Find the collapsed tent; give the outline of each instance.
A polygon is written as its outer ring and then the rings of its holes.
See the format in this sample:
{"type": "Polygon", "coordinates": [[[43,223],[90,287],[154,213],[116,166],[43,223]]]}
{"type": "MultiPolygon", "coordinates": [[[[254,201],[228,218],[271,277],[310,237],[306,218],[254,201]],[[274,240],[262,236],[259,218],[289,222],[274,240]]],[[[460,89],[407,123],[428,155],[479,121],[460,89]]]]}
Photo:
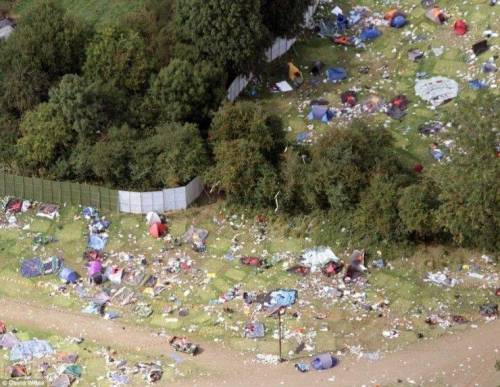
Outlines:
{"type": "Polygon", "coordinates": [[[472,47],[472,49],[475,55],[478,56],[485,52],[489,49],[488,41],[485,39],[475,43],[472,47]]]}
{"type": "Polygon", "coordinates": [[[460,36],[465,35],[468,30],[468,26],[464,20],[460,19],[455,22],[453,27],[454,31],[455,34],[460,36]]]}
{"type": "Polygon", "coordinates": [[[447,20],[446,16],[443,11],[438,7],[433,7],[426,12],[426,17],[432,21],[437,24],[442,24],[447,20]]]}
{"type": "Polygon", "coordinates": [[[266,296],[266,300],[267,300],[266,304],[273,307],[281,306],[286,307],[293,305],[296,301],[298,293],[297,290],[289,289],[281,289],[272,291],[266,296]]]}
{"type": "Polygon", "coordinates": [[[331,260],[333,261],[331,261],[327,262],[321,269],[322,272],[325,276],[330,277],[341,272],[344,266],[344,264],[341,260],[340,262],[331,260]]]}
{"type": "Polygon", "coordinates": [[[263,261],[261,258],[252,256],[245,256],[240,258],[240,262],[245,265],[250,266],[256,267],[260,267],[263,265],[263,261]]]}
{"type": "Polygon", "coordinates": [[[397,10],[390,10],[384,15],[384,19],[388,21],[391,27],[396,28],[400,28],[407,24],[406,16],[401,12],[397,10]]]}
{"type": "Polygon", "coordinates": [[[313,105],[310,112],[307,117],[310,120],[318,120],[326,123],[332,120],[335,116],[334,112],[330,110],[328,106],[320,105],[313,105]]]}
{"type": "Polygon", "coordinates": [[[108,236],[105,234],[90,234],[88,242],[88,247],[94,250],[104,250],[108,240],[108,236]]]}
{"type": "Polygon", "coordinates": [[[336,366],[338,362],[338,360],[330,354],[328,353],[324,353],[326,354],[321,354],[314,356],[311,362],[311,365],[314,369],[319,370],[324,370],[329,369],[336,366]]]}
{"type": "Polygon", "coordinates": [[[313,272],[322,267],[326,264],[331,261],[340,262],[340,260],[333,252],[330,248],[322,246],[306,250],[304,252],[300,258],[301,264],[307,267],[310,267],[312,272],[313,272]]]}
{"type": "Polygon", "coordinates": [[[415,87],[415,91],[417,95],[434,106],[438,106],[454,98],[458,95],[458,83],[451,79],[439,76],[426,79],[420,79],[416,81],[415,87]]]}
{"type": "Polygon", "coordinates": [[[2,335],[1,334],[0,341],[0,348],[5,348],[10,349],[20,342],[13,332],[9,332],[2,335]]]}
{"type": "Polygon", "coordinates": [[[34,358],[41,358],[47,355],[54,353],[53,349],[47,341],[34,339],[17,343],[12,348],[10,354],[10,361],[17,361],[21,360],[26,361],[30,360],[34,358]]]}
{"type": "Polygon", "coordinates": [[[90,220],[98,217],[98,210],[92,207],[85,207],[82,211],[82,215],[85,219],[90,220]]]}
{"type": "Polygon", "coordinates": [[[331,68],[327,69],[326,74],[329,81],[334,83],[339,82],[347,78],[347,71],[343,68],[337,67],[339,68],[331,68]]]}
{"type": "Polygon", "coordinates": [[[350,262],[348,266],[344,277],[344,281],[348,282],[349,281],[355,280],[363,275],[363,273],[367,271],[367,269],[364,264],[365,255],[364,251],[354,250],[349,259],[350,262]]]}
{"type": "Polygon", "coordinates": [[[36,277],[41,275],[45,275],[54,273],[58,273],[61,269],[62,265],[62,259],[55,256],[43,261],[39,258],[26,259],[21,262],[20,272],[23,277],[28,278],[36,277]]]}
{"type": "Polygon", "coordinates": [[[288,76],[291,81],[293,81],[297,79],[298,78],[302,78],[302,74],[300,70],[291,62],[289,62],[288,65],[288,76]]]}
{"type": "Polygon", "coordinates": [[[36,215],[40,217],[49,218],[47,219],[53,220],[57,217],[59,217],[59,207],[58,205],[50,204],[44,203],[46,204],[41,204],[38,211],[36,215]]]}
{"type": "Polygon", "coordinates": [[[59,277],[63,280],[70,283],[75,283],[78,281],[79,275],[73,270],[67,267],[63,267],[60,273],[59,272],[59,277]]]}
{"type": "Polygon", "coordinates": [[[377,112],[381,110],[384,104],[384,102],[382,98],[376,95],[370,95],[361,102],[362,110],[365,112],[369,113],[373,113],[377,112]]]}
{"type": "Polygon", "coordinates": [[[13,213],[15,214],[21,212],[22,208],[22,200],[14,198],[13,198],[8,201],[6,206],[5,207],[5,212],[9,213],[13,213]]]}
{"type": "Polygon", "coordinates": [[[386,113],[392,118],[398,120],[402,118],[406,115],[406,111],[408,104],[408,99],[403,95],[399,95],[393,99],[390,103],[386,113]]]}
{"type": "Polygon", "coordinates": [[[164,236],[167,232],[167,225],[162,223],[156,223],[152,225],[151,225],[149,229],[149,232],[152,237],[156,238],[160,238],[164,236]]]}
{"type": "Polygon", "coordinates": [[[359,39],[363,42],[370,41],[375,39],[381,36],[382,32],[374,26],[370,26],[365,28],[360,32],[359,39]]]}
{"type": "Polygon", "coordinates": [[[206,240],[208,236],[208,231],[200,228],[195,228],[192,224],[182,238],[184,243],[191,243],[193,250],[200,252],[204,252],[206,249],[206,240]]]}

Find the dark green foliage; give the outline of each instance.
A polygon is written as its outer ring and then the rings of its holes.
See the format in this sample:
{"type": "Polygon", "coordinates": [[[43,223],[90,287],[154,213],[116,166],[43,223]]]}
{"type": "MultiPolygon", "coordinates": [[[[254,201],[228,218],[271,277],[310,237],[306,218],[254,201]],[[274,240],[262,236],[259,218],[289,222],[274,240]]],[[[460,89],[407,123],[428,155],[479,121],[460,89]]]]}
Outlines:
{"type": "Polygon", "coordinates": [[[496,148],[500,143],[498,127],[500,121],[499,98],[487,93],[482,93],[474,102],[464,102],[459,113],[449,118],[453,124],[448,137],[455,141],[450,151],[450,161],[437,166],[433,172],[440,190],[439,198],[442,203],[439,209],[439,218],[442,224],[451,234],[457,243],[464,246],[479,247],[495,251],[500,247],[500,199],[499,186],[500,176],[499,159],[496,154],[496,148]]]}
{"type": "Polygon", "coordinates": [[[126,15],[121,21],[121,25],[125,29],[129,29],[138,32],[146,43],[148,54],[151,58],[153,66],[158,70],[169,63],[172,54],[172,50],[175,43],[175,38],[173,29],[174,7],[174,0],[146,0],[142,8],[137,11],[126,15]]]}
{"type": "Polygon", "coordinates": [[[159,187],[170,187],[183,185],[204,171],[209,162],[205,146],[196,126],[192,124],[185,124],[167,123],[156,128],[154,135],[137,143],[134,163],[132,167],[132,177],[136,185],[142,184],[142,188],[148,186],[152,188],[159,187]]]}
{"type": "Polygon", "coordinates": [[[433,181],[427,177],[423,177],[414,184],[410,185],[402,190],[398,206],[399,213],[401,220],[408,231],[414,234],[417,239],[423,239],[430,238],[440,232],[438,221],[437,213],[440,203],[438,199],[439,192],[437,187],[433,181]]]}
{"type": "Polygon", "coordinates": [[[334,129],[328,132],[312,149],[313,184],[318,196],[318,205],[323,208],[330,208],[344,210],[352,209],[359,202],[361,193],[367,188],[370,177],[375,173],[395,173],[401,169],[394,151],[393,138],[387,131],[381,128],[373,129],[367,127],[357,121],[348,130],[334,129]]]}
{"type": "Polygon", "coordinates": [[[159,122],[173,121],[202,123],[210,117],[213,111],[217,109],[223,96],[220,80],[223,74],[207,62],[201,62],[194,65],[185,60],[173,59],[168,66],[162,69],[149,89],[147,98],[142,110],[152,115],[154,121],[159,122]]]}
{"type": "Polygon", "coordinates": [[[2,99],[5,106],[17,114],[22,114],[46,98],[49,87],[63,75],[69,73],[79,72],[84,55],[84,48],[89,36],[89,30],[82,22],[66,14],[63,8],[58,5],[53,1],[44,1],[39,3],[24,16],[15,33],[4,43],[0,47],[0,72],[3,76],[2,99]]]}
{"type": "Polygon", "coordinates": [[[260,11],[260,0],[178,0],[176,6],[176,30],[179,42],[193,45],[199,58],[204,58],[222,67],[235,75],[242,71],[251,71],[253,66],[261,60],[263,53],[269,42],[268,33],[262,22],[260,11]]]}
{"type": "Polygon", "coordinates": [[[152,70],[152,65],[144,39],[136,32],[129,30],[123,30],[116,27],[110,27],[98,33],[87,47],[86,52],[86,60],[83,68],[86,77],[90,80],[109,83],[119,89],[133,93],[140,92],[144,90],[152,70]]]}
{"type": "Polygon", "coordinates": [[[274,36],[287,37],[294,37],[300,32],[304,19],[304,13],[306,12],[307,8],[313,2],[310,0],[261,0],[261,12],[264,24],[267,28],[274,36]]]}
{"type": "Polygon", "coordinates": [[[370,180],[370,184],[367,190],[362,194],[360,203],[355,212],[353,221],[355,231],[359,239],[374,242],[378,242],[387,241],[391,242],[400,241],[406,236],[406,230],[399,216],[397,205],[400,197],[400,188],[398,183],[389,177],[382,175],[375,175],[370,180]]]}
{"type": "Polygon", "coordinates": [[[216,165],[208,172],[208,178],[214,187],[224,192],[229,200],[235,203],[247,205],[254,207],[269,206],[275,203],[274,196],[279,192],[279,164],[280,156],[284,149],[285,139],[280,120],[276,117],[264,112],[260,106],[247,102],[243,102],[232,105],[226,105],[218,111],[213,120],[210,135],[216,165]]]}
{"type": "Polygon", "coordinates": [[[307,152],[301,149],[297,151],[289,149],[285,153],[281,169],[281,178],[283,182],[282,187],[282,200],[284,209],[289,212],[294,213],[300,213],[312,211],[316,208],[316,193],[314,189],[314,185],[312,179],[312,169],[310,163],[310,157],[307,152]]]}
{"type": "Polygon", "coordinates": [[[1,137],[0,146],[0,168],[4,168],[11,169],[15,166],[16,152],[16,144],[19,134],[19,120],[15,117],[5,112],[0,112],[0,139],[1,137]]]}

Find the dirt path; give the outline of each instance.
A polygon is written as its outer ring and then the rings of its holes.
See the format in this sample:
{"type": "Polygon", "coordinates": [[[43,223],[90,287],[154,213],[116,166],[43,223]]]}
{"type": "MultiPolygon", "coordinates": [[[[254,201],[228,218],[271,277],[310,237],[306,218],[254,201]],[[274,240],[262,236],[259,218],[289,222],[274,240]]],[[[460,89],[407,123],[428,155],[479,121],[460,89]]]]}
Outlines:
{"type": "MultiPolygon", "coordinates": [[[[227,350],[223,346],[212,343],[201,343],[204,350],[198,357],[185,359],[209,371],[188,381],[178,382],[178,386],[279,386],[283,385],[288,386],[354,386],[382,384],[397,384],[399,378],[407,385],[414,381],[416,385],[485,386],[497,386],[500,379],[500,372],[495,370],[495,361],[500,359],[500,320],[479,326],[481,327],[449,335],[433,341],[424,341],[406,350],[388,354],[380,360],[373,362],[366,360],[344,359],[338,367],[328,371],[302,374],[293,369],[293,363],[285,363],[278,366],[268,366],[255,363],[250,355],[227,350]]],[[[170,356],[171,352],[163,337],[158,337],[152,329],[123,324],[119,321],[109,321],[59,309],[42,307],[31,304],[0,298],[0,319],[10,323],[54,332],[63,336],[82,336],[91,341],[118,349],[127,350],[155,356],[170,356]]]]}

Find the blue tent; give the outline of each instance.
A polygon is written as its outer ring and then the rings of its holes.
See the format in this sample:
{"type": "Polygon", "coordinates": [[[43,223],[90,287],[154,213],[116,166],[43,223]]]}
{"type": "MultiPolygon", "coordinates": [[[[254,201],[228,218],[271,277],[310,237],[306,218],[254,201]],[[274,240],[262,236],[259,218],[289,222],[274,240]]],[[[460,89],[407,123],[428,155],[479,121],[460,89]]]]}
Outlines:
{"type": "Polygon", "coordinates": [[[60,278],[65,281],[72,283],[76,283],[79,277],[79,275],[73,270],[69,268],[65,267],[61,270],[61,271],[59,275],[60,278]]]}
{"type": "Polygon", "coordinates": [[[337,358],[333,357],[332,355],[328,353],[323,353],[325,354],[321,354],[314,356],[311,362],[311,365],[314,369],[319,370],[325,370],[336,366],[338,362],[337,358]]]}
{"type": "Polygon", "coordinates": [[[373,40],[379,37],[382,33],[382,32],[375,27],[371,26],[366,28],[362,30],[359,37],[362,42],[366,41],[373,40]]]}
{"type": "Polygon", "coordinates": [[[89,236],[88,247],[89,247],[95,250],[104,250],[105,247],[107,243],[108,238],[106,235],[92,234],[89,236]]]}
{"type": "Polygon", "coordinates": [[[326,74],[328,78],[329,81],[334,82],[338,82],[346,78],[347,78],[347,71],[343,68],[338,67],[340,68],[331,68],[327,69],[326,74]]]}
{"type": "Polygon", "coordinates": [[[405,16],[403,15],[398,15],[394,17],[391,22],[391,27],[397,28],[401,28],[406,25],[407,21],[405,16]]]}
{"type": "Polygon", "coordinates": [[[319,120],[323,122],[327,122],[331,121],[334,116],[334,113],[327,107],[329,106],[319,105],[314,105],[311,107],[311,111],[308,115],[308,119],[311,120],[319,120]]]}

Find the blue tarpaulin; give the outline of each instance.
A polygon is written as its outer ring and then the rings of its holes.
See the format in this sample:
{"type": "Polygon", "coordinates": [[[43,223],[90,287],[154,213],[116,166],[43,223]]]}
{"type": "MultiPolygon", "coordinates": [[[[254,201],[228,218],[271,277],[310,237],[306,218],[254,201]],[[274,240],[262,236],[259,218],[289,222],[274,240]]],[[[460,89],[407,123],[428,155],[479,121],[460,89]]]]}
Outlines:
{"type": "Polygon", "coordinates": [[[72,283],[76,283],[79,277],[79,275],[73,270],[69,268],[65,267],[64,267],[59,274],[59,277],[63,280],[72,283]]]}
{"type": "Polygon", "coordinates": [[[401,28],[406,25],[407,21],[405,16],[402,15],[398,15],[394,17],[391,22],[391,27],[397,28],[401,28]]]}
{"type": "Polygon", "coordinates": [[[289,306],[293,305],[296,301],[297,295],[297,291],[292,289],[280,289],[270,293],[270,299],[269,304],[272,306],[289,306]]]}
{"type": "Polygon", "coordinates": [[[38,340],[33,340],[25,341],[17,343],[11,350],[10,355],[10,361],[18,361],[22,360],[25,361],[30,360],[33,358],[41,358],[45,356],[53,353],[54,351],[48,342],[44,340],[38,340]]]}
{"type": "Polygon", "coordinates": [[[338,82],[347,78],[347,71],[343,68],[338,67],[340,68],[331,68],[327,69],[326,74],[329,81],[334,82],[338,82]]]}
{"type": "Polygon", "coordinates": [[[362,42],[366,41],[373,40],[379,37],[382,33],[382,32],[375,27],[371,26],[373,27],[368,27],[362,30],[359,37],[362,42]]]}
{"type": "Polygon", "coordinates": [[[335,116],[334,112],[330,110],[327,106],[321,105],[313,105],[309,114],[308,115],[308,119],[311,120],[319,120],[323,122],[329,122],[335,116]]]}
{"type": "Polygon", "coordinates": [[[91,234],[89,237],[88,245],[91,249],[98,250],[104,250],[105,247],[108,239],[107,235],[103,235],[91,234]]]}
{"type": "Polygon", "coordinates": [[[481,80],[476,79],[468,82],[470,88],[474,90],[476,90],[488,88],[488,84],[481,80]]]}

